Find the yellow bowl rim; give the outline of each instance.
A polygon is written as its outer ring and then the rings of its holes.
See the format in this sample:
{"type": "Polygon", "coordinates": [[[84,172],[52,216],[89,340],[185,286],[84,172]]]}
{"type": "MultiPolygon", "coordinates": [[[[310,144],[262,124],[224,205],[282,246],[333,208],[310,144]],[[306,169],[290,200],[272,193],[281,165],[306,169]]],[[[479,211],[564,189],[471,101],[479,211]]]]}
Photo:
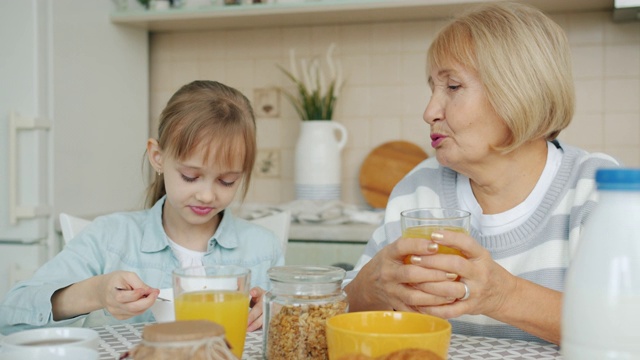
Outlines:
{"type": "Polygon", "coordinates": [[[451,325],[447,320],[431,315],[419,313],[399,311],[363,311],[361,312],[352,312],[339,314],[327,319],[326,324],[327,328],[331,327],[334,331],[338,329],[342,332],[353,335],[365,335],[375,337],[379,337],[392,335],[396,335],[409,337],[420,336],[427,334],[439,335],[443,333],[447,333],[451,334],[452,329],[451,325]],[[409,316],[422,316],[430,318],[433,320],[446,324],[445,329],[421,333],[407,334],[387,334],[375,333],[339,328],[332,324],[332,319],[339,317],[344,317],[355,314],[360,314],[364,315],[369,314],[396,314],[398,313],[409,316]]]}

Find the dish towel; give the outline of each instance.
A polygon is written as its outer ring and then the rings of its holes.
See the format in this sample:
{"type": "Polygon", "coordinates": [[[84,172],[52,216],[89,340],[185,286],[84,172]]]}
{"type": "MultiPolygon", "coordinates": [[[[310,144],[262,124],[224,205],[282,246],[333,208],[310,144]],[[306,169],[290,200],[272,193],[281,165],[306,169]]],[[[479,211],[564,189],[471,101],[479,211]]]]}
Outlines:
{"type": "Polygon", "coordinates": [[[291,210],[292,222],[304,224],[328,224],[332,225],[353,223],[378,224],[382,222],[384,214],[384,210],[372,210],[351,204],[346,204],[338,200],[295,200],[291,202],[279,205],[269,205],[247,208],[241,206],[238,213],[239,217],[249,220],[255,219],[270,215],[286,210],[291,210]]]}

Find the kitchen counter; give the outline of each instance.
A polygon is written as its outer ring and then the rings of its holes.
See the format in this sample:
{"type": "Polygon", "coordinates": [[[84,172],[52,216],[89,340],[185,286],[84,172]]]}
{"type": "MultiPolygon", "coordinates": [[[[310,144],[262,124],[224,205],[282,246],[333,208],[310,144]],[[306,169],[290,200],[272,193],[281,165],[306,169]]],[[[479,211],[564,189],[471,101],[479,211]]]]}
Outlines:
{"type": "Polygon", "coordinates": [[[367,243],[377,226],[378,225],[355,223],[334,225],[320,224],[306,224],[292,223],[289,234],[290,241],[309,241],[340,242],[367,243]]]}

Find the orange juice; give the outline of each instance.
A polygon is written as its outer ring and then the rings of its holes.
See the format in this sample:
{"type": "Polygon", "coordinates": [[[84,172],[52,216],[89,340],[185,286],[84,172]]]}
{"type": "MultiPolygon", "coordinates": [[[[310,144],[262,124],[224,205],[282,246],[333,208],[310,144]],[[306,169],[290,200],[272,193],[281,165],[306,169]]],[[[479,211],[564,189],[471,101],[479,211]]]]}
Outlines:
{"type": "MultiPolygon", "coordinates": [[[[444,226],[416,226],[414,227],[409,227],[403,231],[403,237],[408,238],[421,238],[431,240],[431,234],[435,231],[444,230],[463,233],[469,234],[465,229],[460,227],[444,226]]],[[[460,250],[439,244],[438,245],[438,253],[445,254],[451,254],[456,255],[463,256],[460,250]]],[[[410,256],[407,256],[404,262],[408,264],[410,263],[410,256]]]]}
{"type": "Polygon", "coordinates": [[[246,334],[249,306],[249,295],[245,293],[236,291],[219,291],[203,291],[184,293],[178,296],[175,300],[175,314],[176,320],[195,320],[206,319],[217,323],[221,325],[225,328],[226,338],[231,345],[233,354],[240,359],[242,356],[246,334]]]}

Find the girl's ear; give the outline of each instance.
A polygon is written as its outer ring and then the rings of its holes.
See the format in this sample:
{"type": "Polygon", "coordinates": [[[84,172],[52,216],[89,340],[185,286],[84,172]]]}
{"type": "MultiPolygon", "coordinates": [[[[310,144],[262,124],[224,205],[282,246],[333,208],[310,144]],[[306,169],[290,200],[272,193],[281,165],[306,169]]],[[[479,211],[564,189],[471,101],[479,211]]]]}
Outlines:
{"type": "Polygon", "coordinates": [[[163,161],[162,151],[156,139],[150,138],[147,142],[147,153],[148,159],[151,165],[158,174],[163,172],[163,161]]]}

